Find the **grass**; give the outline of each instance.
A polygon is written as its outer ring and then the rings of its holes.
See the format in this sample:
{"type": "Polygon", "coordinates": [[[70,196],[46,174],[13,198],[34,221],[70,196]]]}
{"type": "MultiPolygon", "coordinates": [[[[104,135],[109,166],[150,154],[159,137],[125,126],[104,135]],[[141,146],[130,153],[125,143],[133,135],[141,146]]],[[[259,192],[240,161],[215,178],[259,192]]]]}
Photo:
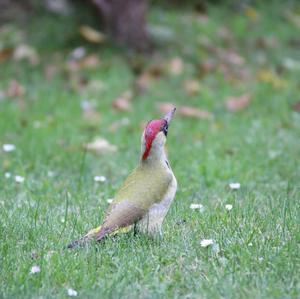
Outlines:
{"type": "Polygon", "coordinates": [[[0,100],[0,144],[11,143],[16,145],[16,151],[9,153],[0,151],[0,165],[2,172],[0,179],[0,298],[66,298],[68,287],[77,290],[80,298],[300,298],[300,232],[299,160],[300,114],[291,110],[290,104],[299,100],[299,70],[286,69],[276,75],[282,84],[260,80],[258,74],[261,69],[275,74],[284,58],[300,59],[299,50],[292,47],[289,41],[297,36],[299,29],[284,18],[284,10],[292,8],[275,2],[268,6],[257,5],[258,20],[251,19],[242,12],[234,12],[226,6],[210,6],[208,12],[209,18],[204,22],[193,12],[173,9],[151,8],[148,23],[172,28],[168,42],[157,44],[158,54],[145,62],[142,58],[126,58],[123,51],[110,45],[96,47],[88,45],[76,35],[77,26],[76,19],[66,18],[58,21],[50,14],[34,19],[27,29],[26,41],[39,51],[41,62],[33,67],[27,62],[5,61],[0,66],[0,90],[6,90],[11,80],[15,79],[26,88],[25,95],[14,100],[5,96],[0,100]],[[154,107],[163,100],[208,110],[214,114],[214,120],[198,120],[176,116],[169,131],[168,142],[169,158],[178,182],[178,193],[164,224],[164,237],[159,241],[142,236],[125,235],[101,244],[73,251],[65,250],[66,244],[100,223],[107,204],[106,199],[111,198],[126,176],[138,161],[141,130],[139,123],[161,115],[154,107]],[[243,67],[253,74],[246,80],[239,78],[229,81],[217,70],[199,78],[199,63],[211,58],[213,54],[204,50],[201,39],[206,36],[215,46],[228,47],[217,34],[224,21],[234,37],[233,45],[245,59],[243,67]],[[134,78],[130,65],[133,59],[141,59],[142,64],[161,64],[176,56],[180,56],[184,62],[184,71],[177,76],[167,73],[153,82],[145,93],[137,94],[133,100],[133,112],[118,112],[111,108],[111,102],[126,90],[131,89],[134,78]],[[83,44],[89,53],[99,55],[101,66],[94,70],[80,70],[79,74],[68,74],[61,66],[73,48],[83,44]],[[98,156],[84,151],[82,145],[95,137],[100,135],[119,147],[117,153],[98,156]],[[228,112],[224,105],[226,97],[250,92],[253,98],[248,108],[236,113],[228,112]],[[84,98],[94,102],[96,110],[101,113],[101,119],[92,124],[83,118],[80,103],[84,98]],[[182,81],[195,78],[202,84],[199,93],[190,97],[182,87],[182,81]],[[274,37],[277,41],[277,45],[260,48],[254,43],[259,37],[274,37]],[[88,85],[78,89],[78,77],[104,84],[104,89],[95,89],[88,85]],[[45,79],[44,68],[50,64],[58,67],[58,73],[52,80],[45,79]],[[129,119],[129,123],[112,132],[108,126],[125,117],[129,119]],[[26,177],[21,185],[3,176],[5,172],[26,177]],[[205,238],[212,238],[218,246],[202,248],[199,241],[205,238]],[[205,208],[204,213],[189,209],[191,203],[202,203],[205,208]],[[94,175],[105,175],[108,181],[101,184],[93,181],[94,175]],[[241,182],[241,188],[235,191],[228,189],[229,182],[241,182]],[[34,275],[29,274],[32,265],[39,265],[42,271],[34,275]],[[225,203],[234,205],[231,211],[225,210],[225,203]],[[40,30],[44,24],[49,33],[40,30]]]}

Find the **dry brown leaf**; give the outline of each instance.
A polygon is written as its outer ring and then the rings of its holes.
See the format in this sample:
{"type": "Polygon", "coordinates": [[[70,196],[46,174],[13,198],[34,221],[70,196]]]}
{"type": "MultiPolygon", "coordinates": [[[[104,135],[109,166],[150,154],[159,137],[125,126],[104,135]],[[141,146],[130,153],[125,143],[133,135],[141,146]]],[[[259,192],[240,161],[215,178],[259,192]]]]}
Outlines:
{"type": "Polygon", "coordinates": [[[197,108],[186,106],[176,106],[172,103],[168,102],[158,103],[157,108],[161,114],[163,114],[167,113],[175,107],[177,107],[177,111],[178,115],[180,115],[184,117],[192,118],[205,119],[211,119],[213,118],[213,114],[208,111],[199,109],[197,108]]]}
{"type": "Polygon", "coordinates": [[[222,26],[218,29],[217,34],[218,36],[227,43],[229,44],[233,42],[234,41],[234,37],[232,33],[232,31],[230,31],[227,27],[223,26],[222,26]]]}
{"type": "Polygon", "coordinates": [[[10,80],[9,86],[7,92],[6,91],[7,96],[14,98],[23,96],[25,93],[25,89],[18,81],[14,80],[12,80],[11,82],[10,80]]]}
{"type": "Polygon", "coordinates": [[[13,51],[12,48],[3,48],[1,49],[0,50],[0,62],[7,60],[11,55],[13,51]]]}
{"type": "Polygon", "coordinates": [[[285,12],[285,16],[288,21],[295,26],[295,27],[300,28],[300,15],[295,12],[295,9],[294,11],[288,10],[285,12]]]}
{"type": "Polygon", "coordinates": [[[112,105],[116,110],[123,111],[128,111],[132,110],[132,107],[130,101],[132,97],[132,92],[130,91],[125,91],[120,97],[113,101],[112,105]]]}
{"type": "Polygon", "coordinates": [[[183,71],[184,65],[183,61],[180,57],[176,57],[172,59],[171,60],[169,63],[169,70],[171,74],[176,75],[180,75],[183,71]]]}
{"type": "Polygon", "coordinates": [[[27,60],[33,65],[35,65],[39,63],[39,57],[37,51],[32,47],[26,44],[20,44],[19,46],[15,48],[13,55],[14,60],[18,61],[23,60],[27,60]]]}
{"type": "Polygon", "coordinates": [[[297,102],[292,104],[291,106],[292,110],[297,111],[295,112],[300,112],[300,101],[297,102]]]}
{"type": "Polygon", "coordinates": [[[105,139],[101,137],[98,137],[92,142],[84,145],[85,149],[96,153],[99,154],[113,153],[117,151],[117,147],[116,146],[111,144],[105,139]]]}
{"type": "Polygon", "coordinates": [[[73,59],[66,62],[65,68],[69,73],[73,73],[81,70],[82,69],[90,69],[98,67],[100,65],[100,61],[98,57],[96,55],[92,54],[90,55],[77,60],[73,59]]]}
{"type": "Polygon", "coordinates": [[[114,107],[116,110],[123,111],[130,111],[132,109],[131,104],[128,99],[124,98],[125,97],[121,97],[112,102],[113,109],[114,107]]]}
{"type": "Polygon", "coordinates": [[[92,43],[103,43],[105,40],[105,35],[98,31],[97,31],[89,26],[85,25],[84,25],[80,27],[79,31],[83,38],[84,38],[88,41],[92,43]]]}
{"type": "Polygon", "coordinates": [[[252,7],[249,6],[245,8],[244,12],[245,16],[254,21],[257,21],[259,18],[259,13],[252,7]]]}
{"type": "Polygon", "coordinates": [[[196,80],[189,79],[189,80],[184,81],[184,87],[185,91],[189,94],[187,95],[193,96],[199,93],[200,89],[200,83],[196,80]]]}
{"type": "Polygon", "coordinates": [[[58,67],[56,65],[52,64],[49,64],[45,66],[44,71],[44,75],[47,80],[51,80],[58,72],[58,67]]]}
{"type": "Polygon", "coordinates": [[[88,109],[90,110],[85,110],[83,113],[83,117],[88,123],[92,125],[93,124],[99,124],[99,123],[101,120],[101,114],[98,112],[92,109],[88,109]]]}
{"type": "Polygon", "coordinates": [[[99,66],[100,65],[100,61],[97,55],[93,54],[92,54],[85,57],[80,60],[79,61],[80,67],[83,68],[95,68],[99,66]]]}
{"type": "Polygon", "coordinates": [[[192,107],[186,106],[181,106],[183,107],[179,107],[178,112],[181,115],[185,117],[195,118],[202,119],[211,119],[213,118],[213,114],[211,112],[192,107]]]}
{"type": "Polygon", "coordinates": [[[251,99],[251,95],[249,94],[245,94],[237,97],[230,96],[226,101],[226,106],[227,110],[231,112],[235,112],[240,111],[246,108],[249,104],[251,99]]]}
{"type": "Polygon", "coordinates": [[[214,61],[210,59],[206,60],[205,60],[200,63],[200,76],[202,76],[212,72],[216,70],[217,68],[217,63],[214,61]]]}
{"type": "Polygon", "coordinates": [[[273,87],[277,89],[281,89],[286,87],[287,83],[286,81],[280,78],[272,71],[265,69],[263,69],[258,72],[257,77],[258,80],[263,82],[270,83],[273,87]]]}
{"type": "Polygon", "coordinates": [[[160,78],[164,73],[163,65],[161,64],[154,64],[150,66],[147,69],[139,75],[135,83],[138,90],[143,92],[144,91],[149,88],[153,81],[154,81],[160,78]]]}
{"type": "Polygon", "coordinates": [[[167,113],[176,107],[173,103],[167,102],[161,102],[163,103],[158,103],[157,106],[158,111],[163,114],[166,114],[167,113]]]}
{"type": "Polygon", "coordinates": [[[223,50],[219,52],[219,57],[224,63],[228,63],[234,65],[240,66],[244,64],[245,62],[244,58],[237,53],[237,52],[232,49],[229,50],[225,51],[223,51],[223,50]]]}

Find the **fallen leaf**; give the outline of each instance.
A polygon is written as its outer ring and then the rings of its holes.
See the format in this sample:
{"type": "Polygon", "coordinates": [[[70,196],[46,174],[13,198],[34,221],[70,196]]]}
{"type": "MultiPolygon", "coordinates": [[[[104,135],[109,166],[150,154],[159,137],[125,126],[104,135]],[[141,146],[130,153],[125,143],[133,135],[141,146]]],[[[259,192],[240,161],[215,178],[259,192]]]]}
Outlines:
{"type": "Polygon", "coordinates": [[[101,114],[97,111],[93,109],[87,109],[83,111],[83,118],[92,125],[93,124],[98,124],[101,120],[101,114]]]}
{"type": "Polygon", "coordinates": [[[113,153],[117,151],[117,147],[116,146],[109,143],[106,139],[99,137],[92,142],[84,145],[84,147],[88,150],[99,154],[113,153]]]}
{"type": "Polygon", "coordinates": [[[297,111],[295,112],[300,112],[300,101],[297,102],[292,104],[291,106],[292,110],[297,111]]]}
{"type": "Polygon", "coordinates": [[[203,119],[211,119],[213,118],[213,114],[207,111],[203,110],[201,110],[197,108],[187,106],[183,106],[178,108],[178,114],[183,115],[181,116],[187,117],[203,119]]]}
{"type": "Polygon", "coordinates": [[[164,73],[163,65],[161,64],[154,64],[150,66],[143,72],[137,77],[135,84],[138,90],[142,92],[148,89],[152,83],[154,81],[160,78],[164,73]]]}
{"type": "Polygon", "coordinates": [[[167,113],[174,108],[177,107],[177,111],[178,115],[180,115],[184,117],[188,117],[202,119],[211,119],[213,118],[213,114],[208,111],[202,110],[197,108],[186,106],[176,106],[172,103],[166,102],[162,102],[157,105],[157,109],[163,114],[167,113]]]}
{"type": "Polygon", "coordinates": [[[256,46],[257,47],[263,49],[274,48],[278,47],[279,43],[278,39],[274,36],[260,36],[262,37],[258,37],[255,42],[256,46]]]}
{"type": "Polygon", "coordinates": [[[199,67],[200,75],[201,76],[206,75],[210,73],[211,73],[217,69],[217,63],[211,59],[208,59],[201,62],[199,67]]]}
{"type": "Polygon", "coordinates": [[[130,101],[132,97],[132,92],[130,91],[126,91],[118,98],[112,102],[112,106],[117,110],[122,111],[128,111],[132,110],[132,107],[130,101]]]}
{"type": "Polygon", "coordinates": [[[180,75],[183,71],[184,64],[182,59],[180,57],[176,57],[172,59],[171,60],[169,63],[169,70],[171,74],[176,75],[180,75]]]}
{"type": "Polygon", "coordinates": [[[44,75],[46,80],[51,80],[58,72],[58,67],[56,65],[52,64],[47,64],[44,68],[44,75]]]}
{"type": "Polygon", "coordinates": [[[259,15],[257,11],[252,7],[251,6],[247,6],[244,10],[244,12],[245,16],[254,21],[257,21],[259,19],[259,15]]]}
{"type": "Polygon", "coordinates": [[[7,96],[14,98],[23,96],[25,94],[25,90],[23,86],[17,81],[16,80],[12,80],[11,82],[10,80],[9,86],[7,92],[6,91],[7,96]]]}
{"type": "Polygon", "coordinates": [[[66,0],[44,0],[43,3],[43,4],[46,8],[48,10],[53,13],[63,16],[67,16],[71,14],[73,9],[70,2],[66,0]]]}
{"type": "Polygon", "coordinates": [[[89,26],[85,25],[82,26],[81,25],[79,31],[83,38],[84,38],[88,41],[92,43],[103,43],[105,40],[105,35],[98,31],[97,31],[89,26]]]}
{"type": "Polygon", "coordinates": [[[95,54],[91,54],[81,59],[79,62],[81,68],[88,68],[90,69],[98,67],[100,65],[100,61],[97,55],[95,54]]]}
{"type": "Polygon", "coordinates": [[[160,113],[165,114],[167,113],[176,107],[173,103],[167,102],[164,102],[157,104],[157,109],[158,109],[160,113]]]}
{"type": "Polygon", "coordinates": [[[285,58],[284,58],[282,63],[285,68],[289,70],[295,70],[293,71],[300,70],[300,61],[292,59],[293,58],[287,57],[285,58]]]}
{"type": "Polygon", "coordinates": [[[33,65],[35,65],[39,63],[39,57],[36,50],[32,47],[26,44],[19,44],[15,49],[13,55],[14,60],[18,61],[23,60],[27,60],[33,65]]]}
{"type": "Polygon", "coordinates": [[[299,28],[300,28],[300,15],[295,12],[296,11],[287,10],[284,14],[287,20],[296,27],[299,28]]]}
{"type": "Polygon", "coordinates": [[[217,34],[222,40],[229,44],[233,42],[234,41],[234,37],[232,31],[228,28],[224,26],[223,26],[218,29],[217,34]]]}
{"type": "Polygon", "coordinates": [[[218,51],[218,55],[222,62],[231,64],[239,66],[243,65],[245,61],[243,57],[238,54],[235,50],[231,49],[225,51],[223,50],[218,51]]]}
{"type": "Polygon", "coordinates": [[[130,103],[129,100],[123,97],[121,97],[112,102],[113,109],[114,107],[116,110],[123,111],[130,111],[132,108],[130,103]]]}
{"type": "Polygon", "coordinates": [[[13,49],[11,48],[3,48],[1,49],[0,47],[0,62],[7,60],[11,55],[13,53],[13,49]]]}
{"type": "Polygon", "coordinates": [[[257,75],[258,80],[271,84],[274,88],[279,89],[285,88],[287,84],[286,81],[280,78],[273,72],[269,70],[268,70],[263,69],[259,71],[257,75]]]}
{"type": "Polygon", "coordinates": [[[249,104],[251,99],[251,95],[249,94],[245,94],[237,97],[230,96],[226,101],[226,106],[227,110],[231,112],[235,112],[240,111],[246,108],[249,104]]]}
{"type": "Polygon", "coordinates": [[[200,84],[197,80],[193,80],[189,79],[189,80],[184,81],[184,88],[187,93],[189,94],[187,95],[193,96],[197,94],[198,92],[199,94],[200,88],[200,84]]]}
{"type": "Polygon", "coordinates": [[[288,41],[288,43],[291,47],[296,48],[300,48],[300,38],[294,37],[292,39],[291,37],[288,41]]]}

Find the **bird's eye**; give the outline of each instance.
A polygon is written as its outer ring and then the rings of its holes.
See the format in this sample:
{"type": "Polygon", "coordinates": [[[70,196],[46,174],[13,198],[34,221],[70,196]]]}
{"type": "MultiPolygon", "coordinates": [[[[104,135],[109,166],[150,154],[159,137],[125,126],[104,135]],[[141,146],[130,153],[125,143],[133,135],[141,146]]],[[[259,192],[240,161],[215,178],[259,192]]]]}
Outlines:
{"type": "Polygon", "coordinates": [[[168,130],[168,124],[165,124],[162,129],[162,130],[165,135],[166,136],[167,136],[168,130]]]}

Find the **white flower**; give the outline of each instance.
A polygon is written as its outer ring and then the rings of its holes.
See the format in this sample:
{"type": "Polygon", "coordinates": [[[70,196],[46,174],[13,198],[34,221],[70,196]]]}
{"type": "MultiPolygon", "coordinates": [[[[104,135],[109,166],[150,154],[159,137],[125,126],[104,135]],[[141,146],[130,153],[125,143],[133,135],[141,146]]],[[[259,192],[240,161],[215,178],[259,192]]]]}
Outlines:
{"type": "Polygon", "coordinates": [[[10,144],[3,144],[3,149],[5,152],[9,152],[14,151],[16,147],[14,146],[16,145],[10,144]]]}
{"type": "Polygon", "coordinates": [[[7,172],[4,174],[5,178],[7,178],[7,179],[11,177],[11,173],[7,172]]]}
{"type": "Polygon", "coordinates": [[[17,175],[15,177],[15,181],[18,183],[23,183],[25,179],[24,177],[17,175]]]}
{"type": "Polygon", "coordinates": [[[252,247],[253,245],[253,243],[251,242],[247,244],[249,245],[247,246],[252,247]]]}
{"type": "Polygon", "coordinates": [[[202,209],[203,207],[203,205],[201,204],[191,204],[190,207],[190,209],[202,209]]]}
{"type": "Polygon", "coordinates": [[[235,190],[240,189],[240,183],[230,183],[229,186],[231,189],[235,190]]]}
{"type": "Polygon", "coordinates": [[[201,247],[207,247],[213,244],[215,242],[211,239],[202,239],[200,243],[201,247]]]}
{"type": "Polygon", "coordinates": [[[226,204],[225,207],[225,209],[229,211],[232,210],[233,206],[230,204],[226,204]]]}
{"type": "Polygon", "coordinates": [[[39,266],[38,265],[34,265],[34,267],[33,265],[30,271],[30,274],[35,274],[40,272],[41,271],[39,266]]]}
{"type": "Polygon", "coordinates": [[[77,291],[71,288],[70,288],[68,289],[67,290],[68,296],[73,297],[77,296],[78,292],[77,294],[77,291]]]}
{"type": "Polygon", "coordinates": [[[203,212],[204,210],[204,206],[201,204],[191,204],[190,207],[190,209],[194,210],[198,210],[197,209],[201,211],[199,212],[203,212]]]}
{"type": "Polygon", "coordinates": [[[94,179],[95,182],[105,182],[106,181],[106,177],[104,176],[95,176],[94,179]]]}
{"type": "Polygon", "coordinates": [[[54,171],[50,170],[47,172],[48,177],[54,177],[56,174],[54,171]]]}
{"type": "Polygon", "coordinates": [[[107,203],[110,203],[108,204],[112,203],[113,199],[107,199],[107,203]]]}

